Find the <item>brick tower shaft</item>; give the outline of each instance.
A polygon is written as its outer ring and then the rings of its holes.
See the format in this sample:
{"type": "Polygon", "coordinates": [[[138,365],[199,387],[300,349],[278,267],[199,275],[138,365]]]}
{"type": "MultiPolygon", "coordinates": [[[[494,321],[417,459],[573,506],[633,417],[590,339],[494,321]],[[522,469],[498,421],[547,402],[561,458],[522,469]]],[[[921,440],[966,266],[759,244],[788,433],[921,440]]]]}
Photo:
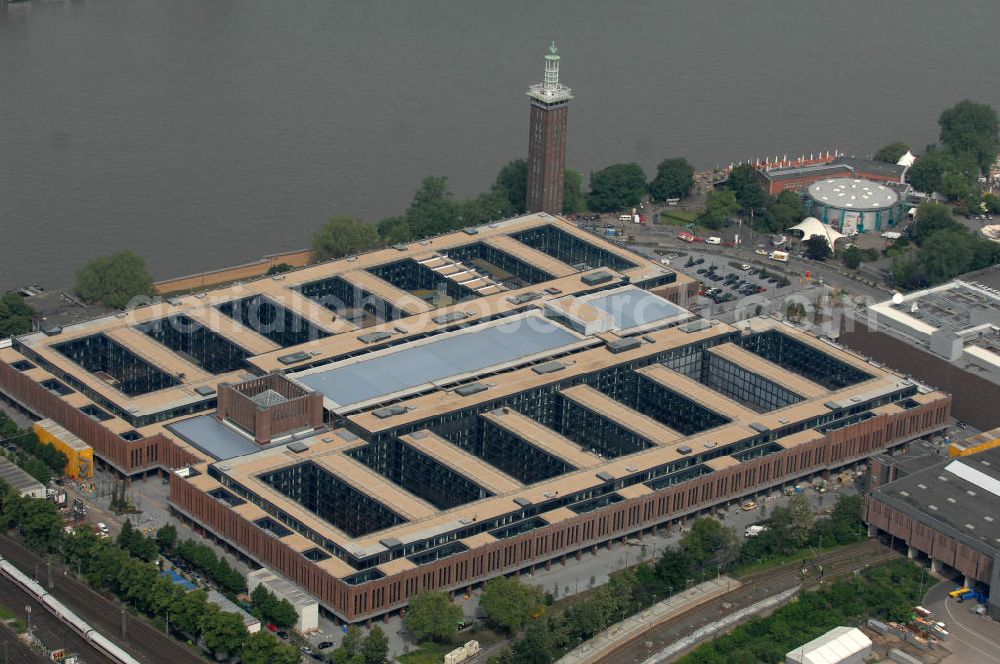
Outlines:
{"type": "Polygon", "coordinates": [[[559,57],[553,41],[545,58],[544,81],[540,84],[532,85],[527,93],[531,99],[529,139],[527,195],[526,206],[528,212],[546,212],[552,214],[562,214],[563,200],[566,138],[568,103],[573,97],[569,88],[559,82],[559,57]]]}

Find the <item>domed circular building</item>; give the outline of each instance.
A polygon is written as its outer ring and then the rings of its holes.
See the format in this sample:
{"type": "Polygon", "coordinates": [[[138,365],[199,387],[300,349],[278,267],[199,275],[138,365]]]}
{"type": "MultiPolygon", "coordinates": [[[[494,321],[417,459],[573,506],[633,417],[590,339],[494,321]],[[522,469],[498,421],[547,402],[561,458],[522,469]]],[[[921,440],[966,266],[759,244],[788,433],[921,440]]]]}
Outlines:
{"type": "Polygon", "coordinates": [[[806,203],[811,215],[845,235],[852,235],[869,231],[880,231],[895,226],[902,216],[902,206],[899,194],[888,186],[864,179],[842,178],[835,178],[816,182],[809,186],[806,203]]]}

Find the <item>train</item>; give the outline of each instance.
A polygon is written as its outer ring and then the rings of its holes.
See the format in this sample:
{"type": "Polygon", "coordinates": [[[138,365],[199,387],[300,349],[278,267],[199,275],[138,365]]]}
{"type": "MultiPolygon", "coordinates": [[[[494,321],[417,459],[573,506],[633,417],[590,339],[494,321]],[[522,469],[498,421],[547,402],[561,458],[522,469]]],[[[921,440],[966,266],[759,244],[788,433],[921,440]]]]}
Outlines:
{"type": "Polygon", "coordinates": [[[91,626],[43,588],[40,584],[31,579],[4,557],[0,557],[0,573],[38,601],[51,613],[70,627],[98,651],[117,664],[143,664],[133,657],[91,626]]]}

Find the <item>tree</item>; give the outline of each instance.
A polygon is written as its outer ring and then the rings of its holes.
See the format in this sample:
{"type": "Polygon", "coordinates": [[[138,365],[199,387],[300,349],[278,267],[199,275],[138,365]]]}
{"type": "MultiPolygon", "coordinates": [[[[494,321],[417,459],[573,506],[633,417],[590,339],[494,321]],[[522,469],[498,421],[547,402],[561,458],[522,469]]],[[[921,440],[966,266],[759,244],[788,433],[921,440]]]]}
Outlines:
{"type": "Polygon", "coordinates": [[[808,499],[804,494],[799,493],[792,496],[788,504],[789,519],[790,529],[786,536],[797,546],[801,546],[808,541],[815,517],[813,509],[808,499]]]}
{"type": "Polygon", "coordinates": [[[266,273],[266,276],[271,276],[285,273],[290,271],[294,269],[294,267],[287,263],[281,262],[270,266],[266,273]]]}
{"type": "Polygon", "coordinates": [[[933,202],[929,202],[921,204],[915,216],[915,220],[910,230],[910,239],[919,246],[928,238],[938,231],[956,229],[961,226],[955,219],[950,208],[944,205],[933,202]]]}
{"type": "Polygon", "coordinates": [[[894,142],[880,148],[874,156],[874,160],[894,164],[898,162],[901,157],[909,151],[909,146],[901,142],[894,142]]]}
{"type": "Polygon", "coordinates": [[[461,621],[463,616],[461,608],[451,602],[446,593],[437,591],[423,591],[412,598],[404,621],[406,626],[418,640],[429,639],[438,642],[446,642],[455,634],[457,626],[461,621]]]}
{"type": "Polygon", "coordinates": [[[963,180],[970,189],[975,183],[978,169],[978,165],[974,157],[968,154],[957,154],[952,151],[930,146],[927,151],[907,172],[907,179],[916,190],[927,193],[935,192],[944,193],[943,189],[947,187],[950,192],[955,193],[963,180]]]}
{"type": "Polygon", "coordinates": [[[369,250],[377,246],[379,239],[374,227],[369,223],[357,218],[347,215],[338,215],[331,218],[314,236],[312,240],[312,247],[319,261],[336,258],[369,250]]]}
{"type": "Polygon", "coordinates": [[[686,196],[694,185],[694,168],[685,158],[673,158],[662,161],[657,168],[657,174],[650,184],[650,193],[653,198],[663,200],[671,198],[680,198],[686,196]]]}
{"type": "Polygon", "coordinates": [[[733,191],[726,189],[710,191],[706,200],[706,208],[698,218],[697,223],[711,229],[721,229],[728,219],[739,210],[739,204],[733,191]]]}
{"type": "Polygon", "coordinates": [[[480,606],[491,622],[510,633],[519,632],[531,619],[542,611],[545,605],[545,596],[540,588],[525,584],[515,577],[497,577],[486,584],[480,599],[480,606]]]}
{"type": "Polygon", "coordinates": [[[850,269],[855,270],[860,266],[863,256],[862,250],[857,245],[853,245],[844,250],[840,257],[845,266],[850,269]]]}
{"type": "Polygon", "coordinates": [[[582,175],[576,170],[566,168],[564,172],[563,214],[573,214],[579,212],[585,208],[586,204],[586,200],[582,192],[582,175]]]}
{"type": "Polygon", "coordinates": [[[516,159],[507,163],[498,173],[492,188],[493,192],[498,192],[506,197],[513,211],[517,214],[523,214],[526,210],[526,203],[528,172],[527,162],[523,159],[516,159]]]}
{"type": "Polygon", "coordinates": [[[782,232],[799,223],[806,215],[805,206],[800,196],[795,192],[787,190],[781,193],[767,205],[764,216],[765,229],[770,232],[782,232]]]}
{"type": "Polygon", "coordinates": [[[264,630],[248,635],[245,640],[240,655],[242,664],[297,664],[300,660],[300,653],[293,646],[284,644],[269,632],[264,630]]]}
{"type": "Polygon", "coordinates": [[[641,167],[635,163],[619,163],[607,167],[599,171],[591,173],[590,184],[589,207],[593,210],[603,212],[617,211],[639,205],[646,190],[645,175],[641,167]]]}
{"type": "Polygon", "coordinates": [[[828,239],[822,235],[813,235],[804,242],[805,248],[805,254],[808,259],[819,261],[824,261],[832,255],[832,251],[828,239]]]}
{"type": "Polygon", "coordinates": [[[217,606],[213,604],[207,604],[201,620],[202,638],[206,648],[216,656],[223,654],[236,654],[240,651],[247,636],[247,632],[240,615],[223,611],[217,606]]]}
{"type": "Polygon", "coordinates": [[[146,268],[145,260],[131,251],[122,251],[109,256],[96,259],[84,266],[77,274],[76,291],[79,296],[88,302],[99,302],[116,309],[123,309],[135,298],[140,296],[151,297],[155,292],[152,278],[146,268]]]}
{"type": "Polygon", "coordinates": [[[555,650],[549,625],[548,620],[536,620],[529,625],[524,637],[513,646],[514,660],[520,664],[548,664],[555,659],[555,650]]]}
{"type": "Polygon", "coordinates": [[[21,499],[18,503],[13,515],[15,521],[28,546],[40,552],[47,552],[55,548],[62,534],[62,520],[54,504],[44,499],[21,499]]]}
{"type": "Polygon", "coordinates": [[[14,336],[30,332],[32,328],[32,318],[35,313],[34,309],[25,303],[23,298],[16,292],[11,291],[4,294],[0,298],[0,338],[14,336]]]}
{"type": "Polygon", "coordinates": [[[388,656],[388,639],[386,635],[380,627],[375,624],[360,646],[360,653],[363,658],[364,664],[384,664],[388,656]]]}
{"type": "Polygon", "coordinates": [[[733,530],[724,526],[717,520],[712,518],[703,517],[695,520],[691,528],[682,538],[680,544],[682,550],[686,552],[696,567],[702,568],[711,562],[723,565],[734,557],[739,545],[739,540],[733,530]]]}
{"type": "Polygon", "coordinates": [[[422,181],[421,186],[415,193],[411,204],[404,214],[413,238],[429,237],[460,228],[465,225],[461,219],[460,204],[452,196],[448,189],[446,177],[428,176],[422,181]]]}
{"type": "Polygon", "coordinates": [[[178,537],[176,527],[172,524],[166,524],[157,530],[156,537],[157,542],[164,551],[171,551],[176,544],[178,537]]]}
{"type": "Polygon", "coordinates": [[[995,110],[987,105],[965,100],[940,113],[939,121],[941,142],[957,155],[968,155],[974,159],[980,172],[987,172],[996,159],[1000,146],[1000,124],[995,110]]]}
{"type": "Polygon", "coordinates": [[[767,195],[761,187],[757,178],[757,171],[752,165],[744,164],[732,169],[727,180],[726,187],[735,193],[740,209],[748,213],[752,210],[758,213],[763,211],[767,201],[767,195]]]}

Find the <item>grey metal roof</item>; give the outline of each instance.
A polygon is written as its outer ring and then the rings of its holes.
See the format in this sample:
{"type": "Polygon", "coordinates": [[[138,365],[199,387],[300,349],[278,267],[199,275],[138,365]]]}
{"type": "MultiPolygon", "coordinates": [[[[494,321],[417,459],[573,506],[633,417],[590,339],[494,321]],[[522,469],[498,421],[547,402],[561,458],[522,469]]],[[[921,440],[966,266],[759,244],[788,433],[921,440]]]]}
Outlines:
{"type": "Polygon", "coordinates": [[[0,456],[0,479],[22,494],[31,491],[37,491],[45,487],[33,477],[5,457],[0,456]]]}
{"type": "Polygon", "coordinates": [[[846,166],[856,172],[868,173],[896,179],[900,179],[906,171],[907,167],[897,164],[857,158],[841,156],[833,160],[832,164],[842,165],[846,166]]]}
{"type": "Polygon", "coordinates": [[[216,590],[209,590],[207,598],[207,601],[219,607],[223,612],[232,613],[238,615],[243,622],[244,626],[260,625],[260,621],[252,615],[231,601],[216,590]]]}
{"type": "Polygon", "coordinates": [[[218,420],[212,415],[203,415],[167,425],[167,428],[198,449],[219,461],[260,451],[261,447],[251,440],[243,436],[218,420]]]}
{"type": "Polygon", "coordinates": [[[812,166],[798,167],[790,167],[765,171],[761,171],[765,178],[771,181],[781,181],[806,176],[814,176],[818,174],[829,174],[832,176],[839,174],[845,174],[849,171],[846,166],[842,165],[821,164],[812,166]]]}
{"type": "Polygon", "coordinates": [[[586,304],[601,310],[612,316],[616,329],[626,330],[664,320],[686,313],[685,309],[663,298],[643,289],[633,287],[597,297],[585,299],[586,304]]]}
{"type": "Polygon", "coordinates": [[[899,200],[899,194],[883,184],[868,180],[852,178],[834,178],[818,181],[809,186],[808,191],[810,197],[818,203],[840,209],[863,211],[870,210],[885,209],[897,204],[899,200]]]}
{"type": "Polygon", "coordinates": [[[339,406],[357,404],[455,376],[474,373],[536,355],[548,353],[577,342],[579,338],[564,328],[539,316],[529,316],[494,325],[475,326],[455,334],[432,339],[423,343],[407,344],[367,358],[356,359],[316,372],[293,376],[301,383],[319,392],[339,406]]]}
{"type": "Polygon", "coordinates": [[[994,482],[1000,482],[1000,447],[964,457],[939,457],[940,462],[877,488],[874,493],[877,499],[913,517],[922,524],[990,555],[1000,552],[1000,497],[987,486],[971,482],[946,468],[956,461],[988,475],[994,482]]]}

